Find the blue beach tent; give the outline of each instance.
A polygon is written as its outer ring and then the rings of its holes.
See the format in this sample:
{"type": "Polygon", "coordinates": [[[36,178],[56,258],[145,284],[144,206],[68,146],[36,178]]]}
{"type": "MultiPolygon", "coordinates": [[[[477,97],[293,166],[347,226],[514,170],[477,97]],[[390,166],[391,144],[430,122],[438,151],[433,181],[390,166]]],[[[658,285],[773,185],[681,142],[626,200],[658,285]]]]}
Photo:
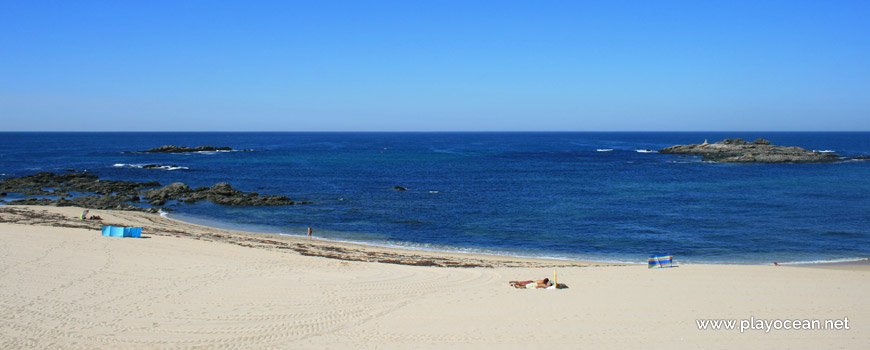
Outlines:
{"type": "Polygon", "coordinates": [[[124,227],[106,226],[102,226],[102,236],[117,237],[132,237],[137,238],[141,237],[141,232],[142,228],[140,227],[135,228],[131,227],[124,227]]]}
{"type": "Polygon", "coordinates": [[[653,254],[649,255],[648,268],[666,268],[673,267],[672,255],[668,254],[669,255],[659,255],[653,254]]]}

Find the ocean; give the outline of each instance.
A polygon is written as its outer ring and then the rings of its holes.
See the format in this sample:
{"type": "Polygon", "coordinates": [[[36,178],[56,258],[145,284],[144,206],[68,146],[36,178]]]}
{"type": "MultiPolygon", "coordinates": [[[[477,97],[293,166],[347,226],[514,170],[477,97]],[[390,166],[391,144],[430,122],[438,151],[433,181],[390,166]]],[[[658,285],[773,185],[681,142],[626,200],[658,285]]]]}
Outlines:
{"type": "MultiPolygon", "coordinates": [[[[195,188],[228,181],[234,188],[271,195],[283,195],[313,204],[276,207],[229,207],[207,203],[167,203],[170,218],[220,227],[278,234],[304,235],[308,224],[320,238],[408,248],[605,261],[645,262],[650,253],[672,253],[677,263],[715,263],[748,264],[851,260],[870,257],[870,161],[848,161],[830,164],[725,164],[706,162],[697,157],[636,152],[645,149],[657,150],[677,144],[712,142],[739,137],[751,141],[762,136],[774,144],[833,151],[842,156],[870,155],[870,132],[681,132],[421,133],[6,133],[0,133],[0,178],[71,169],[90,172],[108,180],[183,182],[195,188]],[[245,151],[180,154],[128,153],[170,144],[188,146],[226,146],[245,151]],[[161,169],[143,169],[144,164],[168,165],[161,169]]],[[[10,192],[5,201],[23,198],[10,192]]]]}

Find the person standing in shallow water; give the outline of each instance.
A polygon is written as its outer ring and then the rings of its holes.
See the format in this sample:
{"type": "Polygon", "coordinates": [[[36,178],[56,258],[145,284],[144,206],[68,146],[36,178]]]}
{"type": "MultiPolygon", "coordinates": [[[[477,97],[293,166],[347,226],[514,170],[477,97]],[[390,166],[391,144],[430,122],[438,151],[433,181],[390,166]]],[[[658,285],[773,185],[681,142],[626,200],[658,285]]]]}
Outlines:
{"type": "Polygon", "coordinates": [[[313,231],[310,225],[309,224],[307,231],[307,237],[310,239],[312,236],[313,231]]]}

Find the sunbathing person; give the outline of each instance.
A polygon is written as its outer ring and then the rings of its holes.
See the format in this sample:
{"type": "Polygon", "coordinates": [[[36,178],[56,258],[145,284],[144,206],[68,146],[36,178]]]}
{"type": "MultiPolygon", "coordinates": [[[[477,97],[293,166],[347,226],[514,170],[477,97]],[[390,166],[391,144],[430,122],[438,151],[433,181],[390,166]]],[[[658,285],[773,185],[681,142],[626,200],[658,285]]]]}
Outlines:
{"type": "Polygon", "coordinates": [[[510,285],[516,288],[546,288],[553,285],[553,284],[548,278],[544,278],[544,279],[536,281],[509,281],[510,285]]]}

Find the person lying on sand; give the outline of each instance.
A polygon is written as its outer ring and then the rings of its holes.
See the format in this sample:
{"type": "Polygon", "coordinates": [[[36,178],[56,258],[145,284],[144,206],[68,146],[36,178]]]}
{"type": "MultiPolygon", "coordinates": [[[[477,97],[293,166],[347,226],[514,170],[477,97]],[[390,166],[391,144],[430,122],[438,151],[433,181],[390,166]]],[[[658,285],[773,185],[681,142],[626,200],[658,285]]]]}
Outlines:
{"type": "Polygon", "coordinates": [[[548,278],[544,278],[544,279],[536,281],[509,281],[510,285],[516,288],[546,288],[552,286],[553,284],[548,278]]]}

